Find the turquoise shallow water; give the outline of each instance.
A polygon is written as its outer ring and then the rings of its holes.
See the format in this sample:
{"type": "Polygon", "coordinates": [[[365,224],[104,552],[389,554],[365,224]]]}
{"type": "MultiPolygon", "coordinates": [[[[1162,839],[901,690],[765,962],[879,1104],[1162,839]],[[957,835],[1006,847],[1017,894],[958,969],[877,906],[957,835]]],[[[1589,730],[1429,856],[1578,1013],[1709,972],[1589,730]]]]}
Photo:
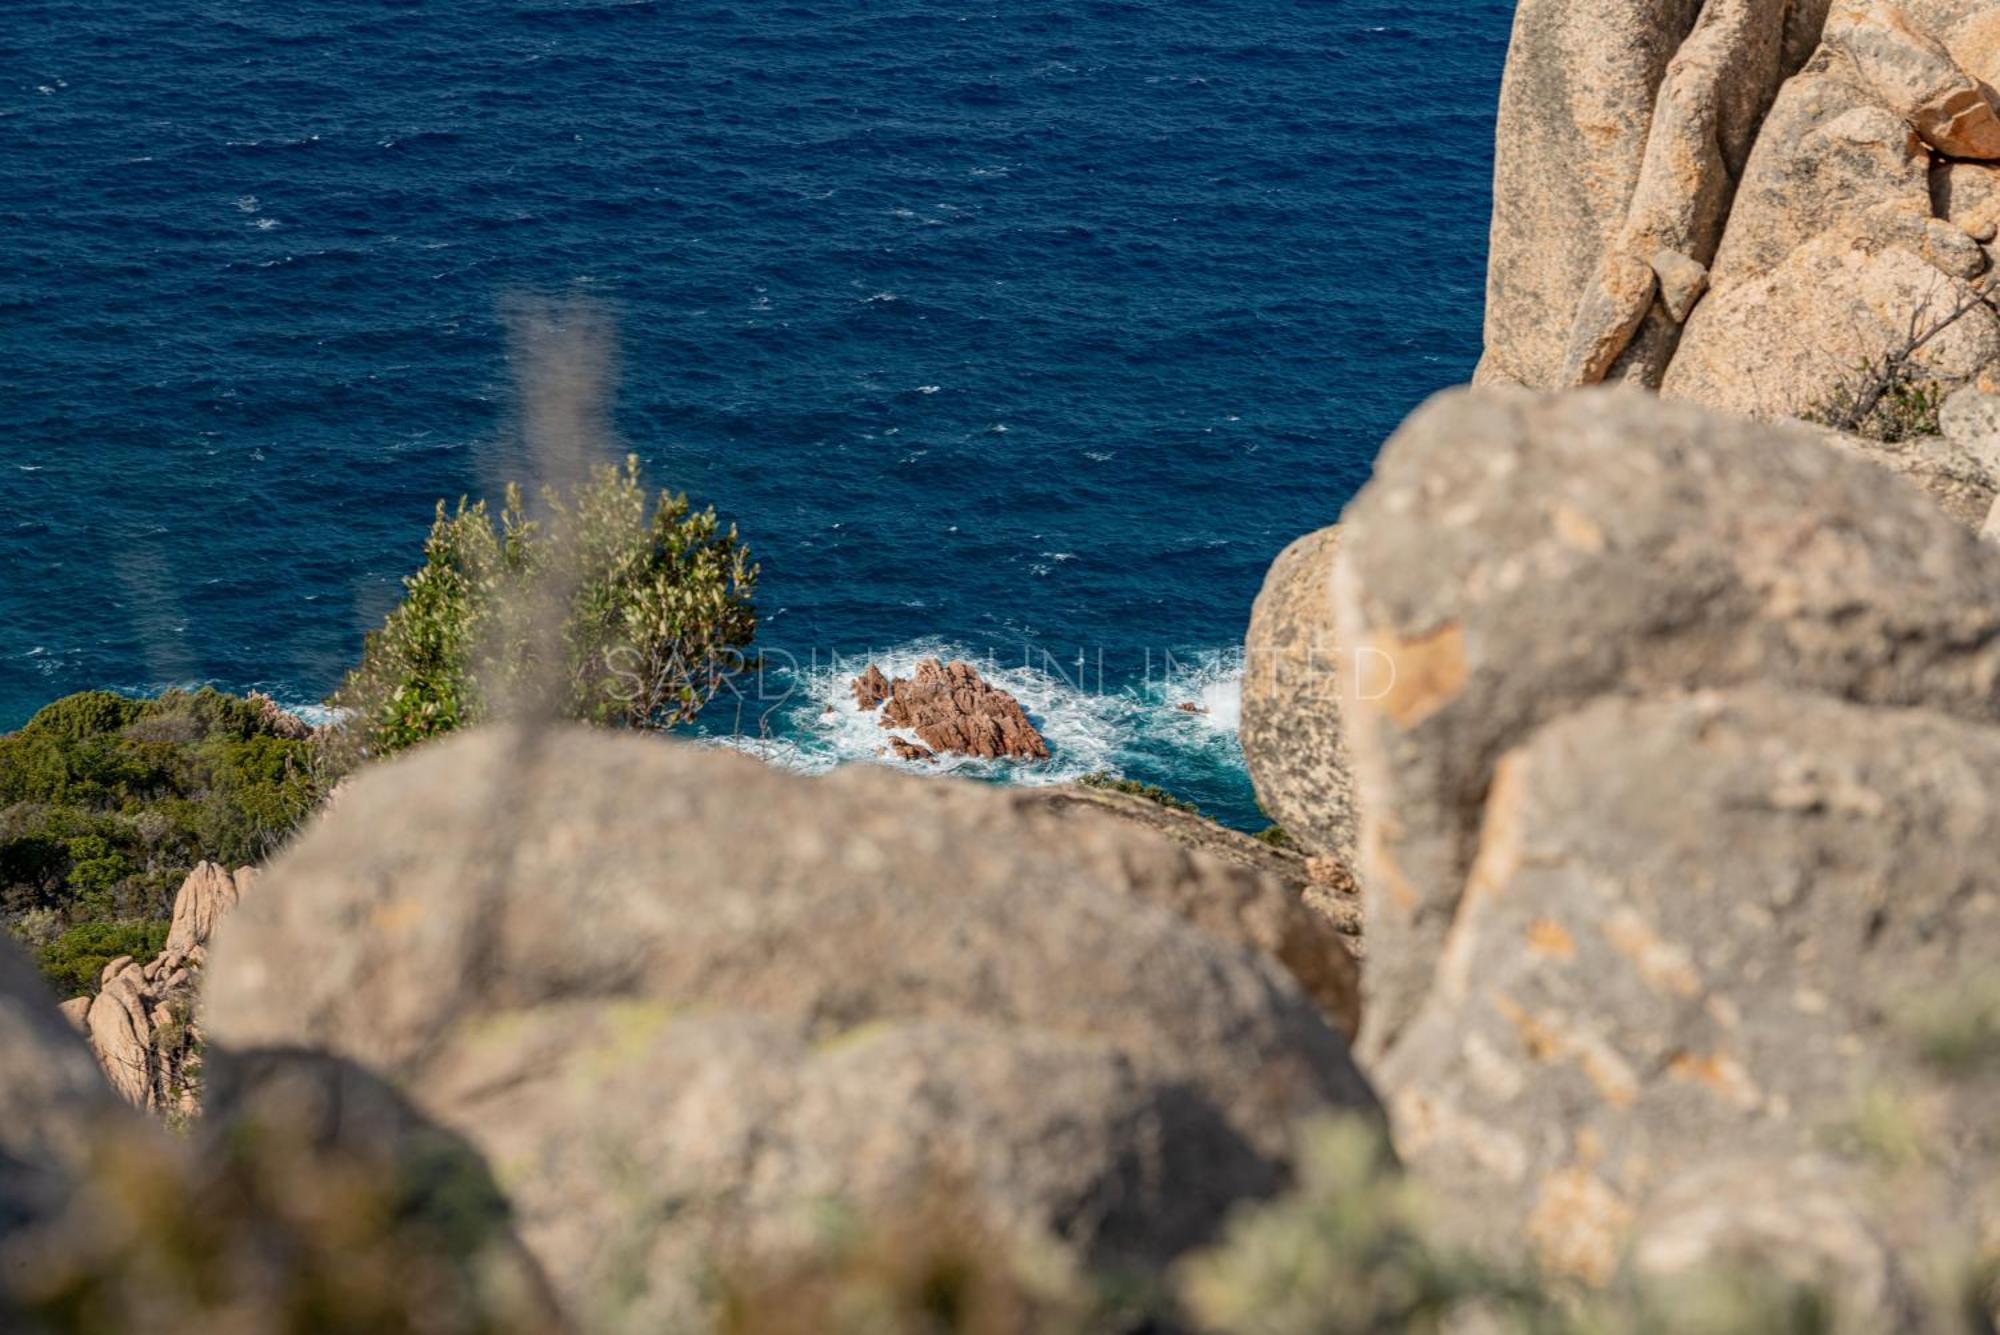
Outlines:
{"type": "Polygon", "coordinates": [[[331,688],[413,564],[434,499],[487,488],[510,470],[509,377],[501,310],[521,294],[585,294],[617,314],[624,350],[617,427],[657,480],[714,501],[741,524],[764,560],[765,649],[800,669],[708,721],[772,758],[810,769],[873,753],[874,733],[835,710],[846,661],[971,653],[1001,670],[1057,744],[1035,781],[1107,766],[1168,787],[1243,825],[1257,821],[1234,742],[1232,652],[1267,562],[1291,537],[1335,519],[1386,432],[1427,393],[1468,376],[1478,350],[1492,116],[1511,6],[1480,0],[666,3],[52,2],[12,0],[0,41],[0,728],[70,689],[210,682],[310,703],[331,688]]]}

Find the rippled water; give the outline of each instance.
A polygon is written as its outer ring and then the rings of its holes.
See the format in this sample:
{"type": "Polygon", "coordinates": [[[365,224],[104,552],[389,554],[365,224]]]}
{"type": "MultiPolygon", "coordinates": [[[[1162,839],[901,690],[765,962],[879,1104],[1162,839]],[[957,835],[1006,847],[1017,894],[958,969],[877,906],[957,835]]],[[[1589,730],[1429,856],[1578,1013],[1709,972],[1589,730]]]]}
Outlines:
{"type": "Polygon", "coordinates": [[[1386,432],[1425,394],[1466,377],[1477,354],[1492,114],[1511,6],[1491,0],[986,0],[833,0],[583,4],[9,0],[0,49],[0,728],[70,689],[209,681],[311,702],[334,685],[414,562],[434,499],[485,490],[512,471],[503,308],[520,293],[586,293],[618,312],[625,354],[617,426],[658,483],[687,488],[737,519],[763,558],[764,647],[801,671],[713,724],[751,733],[743,744],[812,769],[872,750],[877,738],[835,710],[834,654],[909,662],[925,649],[991,656],[1052,734],[1059,755],[1030,779],[1115,767],[1256,823],[1234,743],[1229,658],[1268,560],[1293,536],[1335,519],[1386,432]]]}

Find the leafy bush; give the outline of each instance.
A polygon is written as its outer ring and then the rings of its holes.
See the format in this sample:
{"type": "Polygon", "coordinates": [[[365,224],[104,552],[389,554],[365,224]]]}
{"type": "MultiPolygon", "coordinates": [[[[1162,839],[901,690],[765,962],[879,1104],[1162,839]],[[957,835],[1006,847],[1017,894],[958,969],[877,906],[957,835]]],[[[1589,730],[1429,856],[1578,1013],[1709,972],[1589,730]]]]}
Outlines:
{"type": "Polygon", "coordinates": [[[1196,805],[1179,798],[1159,787],[1115,775],[1108,771],[1095,771],[1081,777],[1078,781],[1082,786],[1103,791],[1111,791],[1142,798],[1169,809],[1199,815],[1200,811],[1196,805]]]}
{"type": "Polygon", "coordinates": [[[1254,834],[1254,838],[1276,849],[1289,850],[1297,847],[1296,843],[1283,828],[1276,824],[1272,824],[1254,834]]]}
{"type": "Polygon", "coordinates": [[[119,954],[157,950],[173,896],[195,863],[208,858],[233,866],[263,860],[315,806],[321,792],[313,746],[282,729],[263,704],[205,689],[144,700],[91,691],[63,698],[42,709],[17,733],[0,736],[0,921],[37,951],[54,985],[67,992],[89,990],[104,962],[119,954]]]}
{"type": "Polygon", "coordinates": [[[659,728],[691,720],[746,662],[757,621],[752,601],[758,571],[733,526],[724,531],[712,508],[695,513],[684,495],[662,495],[649,503],[633,456],[621,469],[603,465],[571,493],[543,492],[544,518],[529,518],[520,488],[510,487],[496,523],[483,501],[448,512],[440,501],[421,568],[405,580],[405,599],[367,639],[362,662],[348,677],[333,701],[349,715],[343,741],[349,760],[392,753],[496,714],[529,711],[617,727],[659,728]]]}
{"type": "Polygon", "coordinates": [[[70,928],[37,952],[41,971],[63,995],[80,995],[93,991],[106,963],[127,954],[143,960],[158,954],[164,948],[169,924],[159,921],[136,921],[118,922],[90,921],[70,928]]]}
{"type": "Polygon", "coordinates": [[[1808,420],[1880,442],[1892,444],[1940,433],[1940,413],[1947,395],[1936,379],[1916,376],[1913,365],[1885,362],[1862,363],[1848,383],[1841,385],[1828,399],[1806,414],[1808,420]]]}

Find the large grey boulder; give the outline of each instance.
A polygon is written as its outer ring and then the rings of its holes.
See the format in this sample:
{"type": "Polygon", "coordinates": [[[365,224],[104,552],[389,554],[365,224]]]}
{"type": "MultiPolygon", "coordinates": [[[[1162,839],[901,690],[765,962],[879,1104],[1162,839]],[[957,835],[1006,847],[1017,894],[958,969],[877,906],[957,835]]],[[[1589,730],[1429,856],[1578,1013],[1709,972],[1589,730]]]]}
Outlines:
{"type": "MultiPolygon", "coordinates": [[[[2000,1223],[2000,878],[1989,852],[2000,839],[2000,731],[1938,710],[1875,708],[1798,692],[1755,688],[1651,700],[1603,699],[1542,728],[1496,768],[1469,878],[1422,1010],[1375,1072],[1389,1096],[1399,1149],[1415,1170],[1449,1192],[1457,1227],[1493,1247],[1527,1246],[1543,1266],[1595,1282],[1608,1278],[1635,1238],[1651,1236],[1641,1255],[1660,1268],[1757,1233],[1802,1257],[1819,1245],[1864,1258],[1883,1241],[1912,1258],[1974,1247],[2000,1223]],[[1711,1173],[1723,1148],[1731,1160],[1827,1178],[1858,1221],[1828,1208],[1824,1195],[1786,1188],[1757,1209],[1700,1210],[1721,1200],[1711,1173]]],[[[1893,1285],[1873,1261],[1843,1276],[1886,1303],[1893,1285]]]]}
{"type": "Polygon", "coordinates": [[[1340,548],[1337,525],[1298,538],[1276,558],[1254,603],[1246,636],[1239,739],[1260,805],[1291,837],[1316,854],[1351,868],[1356,857],[1356,821],[1350,760],[1342,734],[1340,695],[1352,675],[1335,640],[1331,612],[1332,570],[1340,548]]]}
{"type": "Polygon", "coordinates": [[[1360,681],[1348,724],[1362,798],[1362,873],[1369,940],[1362,1051],[1383,1053],[1417,1008],[1468,880],[1495,764],[1536,729],[1599,696],[1762,682],[1880,705],[1924,705],[1978,723],[2000,718],[2000,557],[1915,489],[1866,462],[1828,450],[1807,432],[1752,423],[1626,391],[1597,391],[1555,398],[1478,391],[1445,393],[1417,412],[1384,448],[1373,480],[1347,509],[1334,588],[1339,642],[1371,649],[1379,681],[1360,681]]]}
{"type": "Polygon", "coordinates": [[[209,1034],[230,1049],[305,1045],[376,1070],[488,1158],[519,1214],[523,1236],[578,1319],[598,1328],[658,1329],[700,1307],[702,1265],[722,1255],[778,1255],[806,1241],[829,1200],[869,1215],[947,1179],[1005,1234],[1096,1263],[1155,1268],[1207,1234],[1234,1201],[1274,1190],[1287,1174],[1295,1117],[1373,1105],[1341,1039],[1276,960],[1184,921],[1187,885],[1149,879],[1198,856],[1119,821],[1073,813],[1059,824],[1015,793],[860,768],[811,781],[729,754],[632,736],[502,730],[453,739],[365,774],[223,924],[212,947],[207,996],[209,1034]]]}
{"type": "Polygon", "coordinates": [[[1221,826],[1196,813],[1173,809],[1139,796],[1080,785],[1026,789],[1020,812],[1030,822],[1049,817],[1047,838],[1067,841],[1074,821],[1093,828],[1108,816],[1164,837],[1115,845],[1086,837],[1075,845],[1080,857],[1116,857],[1093,868],[1117,883],[1146,886],[1145,896],[1218,938],[1246,945],[1277,961],[1345,1037],[1352,1038],[1360,1025],[1359,960],[1362,949],[1358,883],[1343,869],[1288,845],[1278,846],[1221,826]]]}

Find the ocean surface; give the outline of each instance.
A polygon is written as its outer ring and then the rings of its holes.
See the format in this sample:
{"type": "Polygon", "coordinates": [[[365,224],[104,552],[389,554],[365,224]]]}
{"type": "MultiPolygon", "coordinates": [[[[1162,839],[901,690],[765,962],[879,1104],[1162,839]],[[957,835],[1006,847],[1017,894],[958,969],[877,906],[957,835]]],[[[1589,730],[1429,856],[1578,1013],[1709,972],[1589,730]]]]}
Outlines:
{"type": "Polygon", "coordinates": [[[808,770],[873,756],[881,734],[842,702],[846,675],[870,658],[904,670],[925,653],[971,656],[1020,694],[1055,746],[1053,761],[1009,776],[1038,783],[1105,767],[1170,788],[1240,826],[1261,825],[1235,743],[1237,646],[1267,563],[1291,538],[1336,519],[1387,432],[1427,394],[1468,377],[1478,352],[1493,114],[1512,6],[1499,0],[644,0],[631,3],[375,0],[8,0],[0,26],[0,729],[73,689],[208,683],[310,705],[334,686],[415,565],[435,499],[494,490],[516,456],[505,313],[536,297],[587,298],[615,314],[623,350],[615,425],[654,483],[688,491],[735,519],[761,559],[767,679],[709,712],[708,735],[808,770]]]}

